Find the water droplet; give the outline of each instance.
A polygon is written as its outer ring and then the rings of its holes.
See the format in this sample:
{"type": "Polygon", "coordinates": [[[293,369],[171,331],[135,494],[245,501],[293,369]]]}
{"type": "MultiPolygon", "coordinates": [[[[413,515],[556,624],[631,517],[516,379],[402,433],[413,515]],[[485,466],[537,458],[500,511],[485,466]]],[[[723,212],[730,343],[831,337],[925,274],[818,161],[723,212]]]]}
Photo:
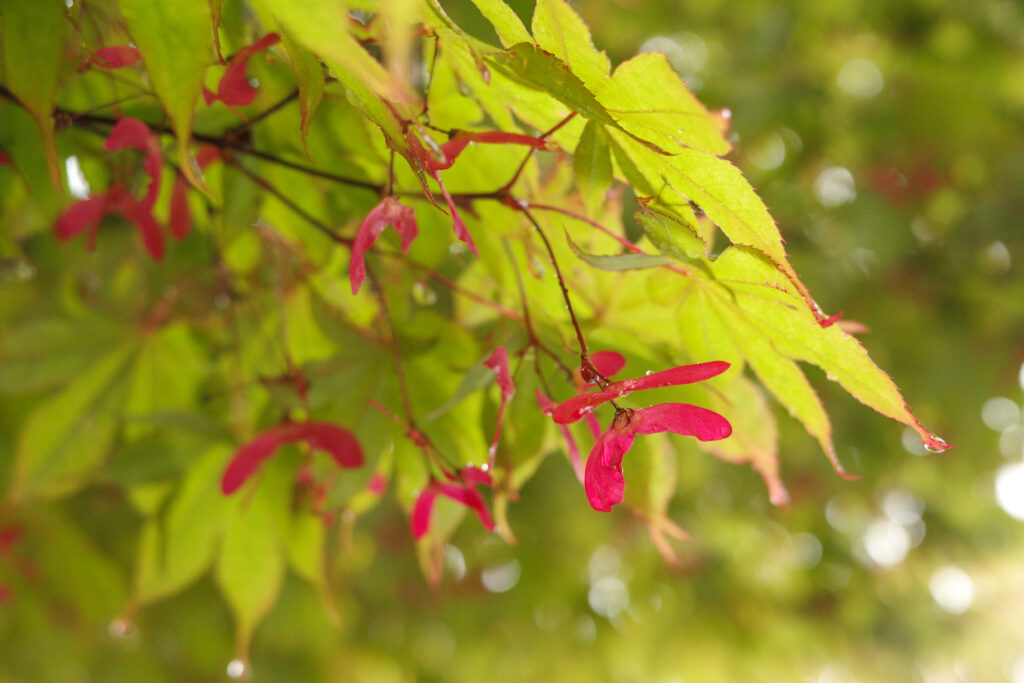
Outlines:
{"type": "Polygon", "coordinates": [[[646,370],[645,373],[645,375],[649,376],[654,374],[654,371],[650,370],[646,370]]]}
{"type": "Polygon", "coordinates": [[[412,298],[418,305],[425,306],[432,306],[437,302],[438,298],[436,293],[430,286],[420,282],[415,282],[412,287],[412,298]]]}
{"type": "Polygon", "coordinates": [[[490,470],[490,465],[487,463],[483,463],[485,464],[480,465],[479,469],[484,472],[486,472],[490,470]]]}
{"type": "Polygon", "coordinates": [[[233,679],[247,679],[251,677],[252,673],[251,666],[247,660],[237,658],[230,661],[225,669],[228,676],[233,679]]]}
{"type": "Polygon", "coordinates": [[[930,435],[928,439],[924,440],[924,446],[927,451],[931,453],[941,453],[949,448],[948,444],[942,438],[932,435],[930,435]]]}

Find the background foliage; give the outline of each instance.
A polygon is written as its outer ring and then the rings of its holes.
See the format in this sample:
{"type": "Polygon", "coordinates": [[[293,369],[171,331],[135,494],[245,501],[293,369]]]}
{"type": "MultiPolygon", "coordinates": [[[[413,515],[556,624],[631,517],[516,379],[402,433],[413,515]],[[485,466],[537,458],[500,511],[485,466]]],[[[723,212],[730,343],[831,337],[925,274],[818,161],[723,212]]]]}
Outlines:
{"type": "MultiPolygon", "coordinates": [[[[251,651],[256,680],[691,680],[1024,680],[1020,525],[996,505],[996,477],[1003,472],[1003,508],[1020,513],[1021,487],[1006,489],[1008,467],[1021,462],[1021,277],[1022,140],[1024,20],[1012,2],[979,2],[963,8],[934,3],[637,3],[577,2],[576,7],[615,66],[644,48],[662,51],[707,107],[732,110],[732,154],[779,222],[792,263],[822,306],[871,328],[862,338],[873,358],[899,381],[921,418],[959,448],[924,458],[918,437],[865,409],[816,371],[808,374],[830,413],[839,457],[860,480],[839,480],[798,422],[774,405],[790,507],[773,508],[759,476],[677,443],[683,454],[649,479],[679,482],[665,514],[693,535],[668,567],[637,516],[592,512],[548,427],[542,449],[531,383],[521,373],[501,451],[525,459],[540,449],[554,457],[520,464],[527,482],[506,514],[519,545],[482,532],[472,519],[455,529],[459,508],[442,508],[444,577],[435,589],[423,577],[432,540],[413,544],[405,512],[425,475],[414,447],[395,437],[392,460],[419,472],[397,478],[383,505],[351,503],[373,469],[340,478],[331,496],[347,510],[328,531],[293,510],[291,483],[299,451],[270,463],[254,494],[225,499],[216,484],[233,444],[303,407],[287,375],[292,363],[316,374],[308,398],[314,409],[356,430],[370,454],[387,453],[392,424],[361,401],[391,369],[391,352],[357,335],[376,315],[372,295],[347,296],[347,256],[234,167],[212,166],[205,179],[223,204],[190,197],[197,232],[154,265],[127,226],[103,226],[95,253],[53,240],[52,223],[68,202],[51,188],[36,121],[60,79],[80,85],[60,92],[57,105],[77,112],[110,100],[111,79],[64,60],[60,78],[38,68],[39,103],[0,101],[0,148],[14,162],[0,167],[3,255],[0,471],[10,493],[2,527],[17,523],[22,538],[0,546],[0,581],[15,591],[0,607],[0,674],[14,680],[219,680],[254,629],[251,651]],[[13,464],[26,443],[53,456],[31,482],[13,464]],[[103,405],[116,405],[126,420],[80,418],[103,405]],[[323,310],[323,300],[345,311],[345,326],[323,310]],[[329,574],[315,561],[322,543],[330,550],[329,574]],[[211,243],[221,270],[209,269],[211,243]]],[[[485,341],[445,322],[460,306],[447,288],[371,254],[407,296],[390,297],[408,359],[413,405],[435,407],[456,392],[468,369],[480,389],[492,378],[470,371],[500,340],[515,340],[519,328],[481,313],[485,341]]],[[[484,205],[467,221],[501,287],[478,280],[459,254],[448,258],[450,220],[417,205],[421,234],[410,255],[517,311],[514,278],[499,245],[488,255],[485,237],[522,229],[503,208],[484,205]]],[[[388,150],[331,84],[305,144],[313,160],[346,177],[383,177],[388,150]]],[[[261,166],[259,176],[348,236],[376,199],[261,166]]],[[[138,157],[103,152],[105,129],[71,126],[54,137],[60,160],[75,154],[95,191],[137,172],[138,157]]],[[[497,407],[496,389],[473,392],[429,433],[452,453],[485,453],[497,407]]],[[[136,2],[76,4],[39,22],[91,17],[76,40],[92,48],[125,42],[136,2]]],[[[467,152],[457,191],[489,190],[501,183],[524,152],[498,147],[467,152]]],[[[302,110],[292,104],[251,129],[253,145],[301,155],[302,110]]],[[[702,359],[666,345],[656,329],[639,344],[592,328],[600,343],[655,366],[702,359]]],[[[281,57],[287,41],[273,59],[252,59],[260,111],[289,93],[298,74],[281,57]]],[[[221,37],[226,56],[263,34],[267,15],[224,1],[221,37]]],[[[636,293],[623,288],[616,315],[650,327],[658,281],[645,275],[636,293]]],[[[124,103],[122,112],[187,131],[192,109],[145,99],[124,103]]],[[[574,174],[537,165],[526,179],[535,200],[561,201],[574,174]]],[[[526,274],[532,301],[554,321],[561,315],[559,293],[535,285],[546,260],[539,250],[526,274]]],[[[491,26],[468,2],[443,4],[456,23],[482,41],[499,44],[491,26]]],[[[211,61],[182,34],[166,64],[169,74],[201,70],[211,61]]],[[[225,131],[240,122],[226,107],[199,108],[195,130],[225,131]]],[[[439,97],[430,115],[469,128],[478,118],[439,97]]],[[[582,299],[592,285],[550,222],[561,264],[572,264],[582,299]]],[[[9,60],[16,32],[4,3],[5,86],[17,90],[9,60]]],[[[630,226],[629,194],[600,220],[630,226]]],[[[664,498],[627,468],[640,502],[664,498]]],[[[556,347],[572,333],[553,324],[544,329],[556,347]]],[[[609,245],[572,233],[590,251],[610,253],[609,245]]],[[[375,394],[398,410],[397,387],[375,394]]],[[[512,4],[528,27],[534,7],[512,4]]],[[[414,176],[400,169],[399,187],[415,188],[414,176]]],[[[168,162],[180,152],[165,138],[168,162]]],[[[386,232],[380,249],[398,251],[386,232]]]]}

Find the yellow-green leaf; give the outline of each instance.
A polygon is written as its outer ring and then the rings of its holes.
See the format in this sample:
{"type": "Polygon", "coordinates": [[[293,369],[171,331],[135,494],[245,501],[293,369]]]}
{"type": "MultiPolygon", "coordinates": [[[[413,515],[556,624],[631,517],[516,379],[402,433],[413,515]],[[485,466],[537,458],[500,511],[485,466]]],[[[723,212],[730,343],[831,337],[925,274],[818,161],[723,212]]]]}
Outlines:
{"type": "Polygon", "coordinates": [[[313,117],[323,98],[326,80],[323,66],[315,55],[304,49],[297,44],[287,31],[282,31],[282,41],[285,49],[292,63],[298,87],[300,112],[301,117],[300,128],[303,143],[305,147],[310,125],[313,117]]]}
{"type": "Polygon", "coordinates": [[[607,81],[610,68],[610,62],[605,54],[596,50],[591,41],[590,31],[573,9],[563,0],[538,0],[532,20],[532,29],[536,43],[543,49],[555,55],[563,62],[591,89],[598,88],[607,81]]]}
{"type": "Polygon", "coordinates": [[[471,0],[476,7],[493,26],[503,46],[507,48],[515,44],[530,41],[531,36],[516,13],[502,0],[471,0]]]}
{"type": "Polygon", "coordinates": [[[133,40],[145,63],[150,83],[171,119],[177,140],[179,169],[198,187],[205,189],[193,170],[189,149],[195,105],[203,84],[205,71],[210,61],[213,41],[210,6],[206,0],[120,0],[121,9],[133,40]]]}
{"type": "Polygon", "coordinates": [[[622,127],[670,152],[674,152],[682,146],[721,155],[729,151],[730,147],[716,123],[669,64],[665,55],[658,53],[643,53],[619,65],[611,77],[597,92],[599,101],[618,121],[622,127]]]}
{"type": "Polygon", "coordinates": [[[37,407],[25,425],[18,441],[15,458],[12,496],[16,499],[67,494],[81,486],[87,477],[105,458],[116,436],[119,399],[124,397],[123,379],[134,351],[132,347],[126,346],[110,352],[76,378],[61,392],[37,407]]]}
{"type": "Polygon", "coordinates": [[[230,455],[228,450],[218,447],[198,457],[189,469],[163,520],[155,518],[147,520],[142,532],[135,578],[135,599],[140,605],[168,596],[188,586],[200,576],[212,563],[216,546],[227,516],[236,501],[224,498],[219,485],[221,475],[230,455]]]}
{"type": "Polygon", "coordinates": [[[612,178],[611,156],[603,127],[593,121],[587,121],[574,154],[574,170],[578,187],[586,205],[591,214],[603,203],[604,197],[611,184],[612,178]]]}

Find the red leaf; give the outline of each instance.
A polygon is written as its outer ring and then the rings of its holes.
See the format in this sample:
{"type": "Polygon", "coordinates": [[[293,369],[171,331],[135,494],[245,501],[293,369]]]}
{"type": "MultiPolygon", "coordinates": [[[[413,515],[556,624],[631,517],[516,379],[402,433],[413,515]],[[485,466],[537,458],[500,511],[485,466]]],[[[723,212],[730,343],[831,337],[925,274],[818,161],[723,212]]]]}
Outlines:
{"type": "MultiPolygon", "coordinates": [[[[229,106],[245,106],[250,104],[255,100],[256,90],[247,82],[247,65],[249,60],[254,54],[279,42],[280,36],[276,33],[270,33],[254,43],[239,50],[232,58],[218,85],[217,98],[229,106]]],[[[206,104],[211,104],[209,98],[206,104]]]]}
{"type": "Polygon", "coordinates": [[[136,63],[141,58],[139,53],[135,47],[129,46],[109,46],[97,50],[90,61],[93,65],[107,69],[117,69],[129,66],[136,63]]]}
{"type": "Polygon", "coordinates": [[[384,198],[367,215],[362,222],[353,243],[350,264],[350,282],[353,294],[357,294],[366,276],[364,254],[373,244],[386,227],[390,225],[401,235],[401,250],[406,253],[418,233],[418,229],[413,209],[403,205],[395,198],[389,196],[384,198]]]}
{"type": "Polygon", "coordinates": [[[263,461],[272,456],[281,445],[301,441],[307,442],[312,449],[326,451],[340,467],[354,468],[361,466],[364,461],[363,452],[357,440],[350,431],[330,423],[312,421],[300,423],[291,423],[277,426],[267,430],[245,444],[237,451],[226,469],[222,478],[221,487],[224,494],[229,495],[239,488],[256,471],[263,461]]]}

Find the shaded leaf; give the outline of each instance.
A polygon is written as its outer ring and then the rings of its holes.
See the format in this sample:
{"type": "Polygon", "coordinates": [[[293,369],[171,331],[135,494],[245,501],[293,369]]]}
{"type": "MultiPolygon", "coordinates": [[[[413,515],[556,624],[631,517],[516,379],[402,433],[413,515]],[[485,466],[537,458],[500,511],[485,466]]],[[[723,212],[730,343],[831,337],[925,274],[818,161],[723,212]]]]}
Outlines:
{"type": "Polygon", "coordinates": [[[121,9],[134,43],[142,56],[150,82],[171,119],[177,140],[179,168],[197,188],[205,189],[192,170],[189,148],[195,105],[200,93],[213,39],[210,17],[210,7],[206,0],[120,0],[121,9]]]}
{"type": "Polygon", "coordinates": [[[53,112],[61,64],[64,56],[64,3],[59,0],[3,0],[0,4],[0,45],[5,85],[34,117],[43,137],[44,151],[53,185],[58,188],[62,184],[55,146],[53,112]]]}
{"type": "Polygon", "coordinates": [[[638,253],[628,253],[612,255],[595,255],[584,252],[571,238],[566,231],[566,240],[575,255],[593,267],[605,271],[619,271],[655,268],[672,264],[672,259],[666,256],[638,253]]]}

